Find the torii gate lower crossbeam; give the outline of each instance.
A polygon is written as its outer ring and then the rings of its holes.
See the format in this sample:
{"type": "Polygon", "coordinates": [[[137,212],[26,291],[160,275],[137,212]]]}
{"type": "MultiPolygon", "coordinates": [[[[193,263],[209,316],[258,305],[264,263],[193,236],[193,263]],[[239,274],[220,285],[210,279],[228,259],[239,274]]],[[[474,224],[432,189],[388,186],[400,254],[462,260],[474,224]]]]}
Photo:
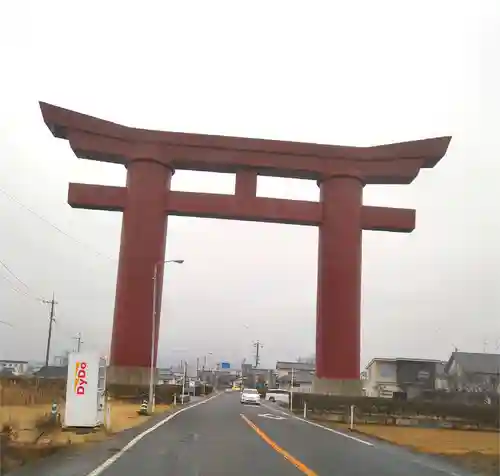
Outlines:
{"type": "MultiPolygon", "coordinates": [[[[446,152],[450,137],[368,148],[342,147],[138,130],[125,127],[42,103],[42,111],[45,121],[55,136],[68,139],[75,153],[80,157],[127,165],[127,186],[123,187],[70,184],[68,202],[75,208],[123,211],[123,220],[111,349],[111,365],[128,371],[148,368],[151,356],[152,273],[155,265],[164,259],[168,215],[206,217],[319,226],[317,329],[316,351],[318,388],[343,393],[359,390],[360,348],[361,230],[411,232],[415,225],[415,210],[363,206],[362,201],[363,185],[374,183],[410,183],[422,167],[433,167],[446,152]],[[235,195],[225,195],[170,191],[171,176],[176,168],[236,173],[235,195]],[[258,174],[317,179],[320,189],[320,202],[309,202],[256,197],[258,174]],[[341,382],[342,385],[323,387],[321,382],[341,382]]],[[[161,290],[162,274],[160,269],[158,290],[161,290]]]]}

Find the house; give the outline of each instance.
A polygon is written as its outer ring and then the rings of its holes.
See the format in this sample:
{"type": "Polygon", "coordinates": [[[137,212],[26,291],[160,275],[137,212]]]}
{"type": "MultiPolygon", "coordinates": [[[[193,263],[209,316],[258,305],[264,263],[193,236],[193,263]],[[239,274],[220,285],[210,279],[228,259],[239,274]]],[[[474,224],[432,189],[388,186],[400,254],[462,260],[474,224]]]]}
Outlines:
{"type": "Polygon", "coordinates": [[[242,382],[244,387],[251,388],[255,388],[260,383],[265,383],[268,388],[276,388],[276,377],[274,369],[250,368],[252,369],[242,369],[242,382]]]}
{"type": "Polygon", "coordinates": [[[50,379],[67,379],[68,375],[68,366],[43,366],[40,370],[36,371],[33,375],[37,378],[50,379]]]}
{"type": "Polygon", "coordinates": [[[440,362],[436,364],[435,390],[440,391],[445,391],[449,389],[448,384],[448,377],[446,373],[446,362],[440,362]]]}
{"type": "Polygon", "coordinates": [[[500,354],[477,353],[461,352],[452,352],[452,354],[446,365],[445,370],[448,380],[448,384],[451,391],[478,392],[493,392],[500,393],[500,354]]]}
{"type": "Polygon", "coordinates": [[[158,368],[157,371],[158,384],[175,384],[176,382],[176,377],[172,369],[170,368],[158,368]]]}
{"type": "Polygon", "coordinates": [[[0,360],[0,372],[5,375],[10,374],[14,376],[24,375],[28,373],[29,365],[28,361],[12,360],[0,360]]]}
{"type": "Polygon", "coordinates": [[[12,369],[3,369],[1,370],[0,371],[0,378],[5,378],[9,379],[10,378],[14,378],[18,377],[17,375],[13,373],[12,369]]]}
{"type": "Polygon", "coordinates": [[[362,375],[363,377],[364,395],[371,397],[393,398],[394,396],[401,395],[405,398],[414,398],[421,394],[423,391],[434,390],[438,387],[442,387],[446,380],[443,375],[443,371],[445,363],[439,360],[423,359],[399,358],[375,358],[370,361],[362,375]]]}
{"type": "Polygon", "coordinates": [[[276,364],[276,373],[278,379],[286,375],[291,374],[292,370],[295,372],[298,371],[312,372],[313,374],[315,371],[315,363],[299,362],[278,361],[276,364]]]}
{"type": "Polygon", "coordinates": [[[293,387],[293,391],[304,392],[312,392],[312,386],[315,373],[315,364],[311,362],[298,362],[278,361],[276,365],[276,381],[278,388],[290,390],[292,386],[292,373],[295,384],[293,387]]]}
{"type": "MultiPolygon", "coordinates": [[[[311,392],[312,388],[314,375],[314,371],[301,370],[297,371],[293,370],[293,379],[295,383],[293,387],[293,391],[300,392],[311,392]]],[[[292,372],[277,378],[278,388],[282,389],[291,390],[292,388],[292,372]]]]}

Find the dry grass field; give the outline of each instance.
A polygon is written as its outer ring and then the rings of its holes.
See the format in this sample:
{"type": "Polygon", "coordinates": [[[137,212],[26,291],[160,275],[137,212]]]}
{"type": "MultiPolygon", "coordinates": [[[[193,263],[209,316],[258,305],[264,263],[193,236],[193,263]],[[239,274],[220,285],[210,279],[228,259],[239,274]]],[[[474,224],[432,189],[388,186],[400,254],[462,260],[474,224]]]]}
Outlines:
{"type": "MultiPolygon", "coordinates": [[[[404,446],[416,451],[446,458],[458,465],[488,476],[498,476],[500,472],[500,432],[454,430],[450,429],[435,429],[381,425],[356,425],[355,431],[396,445],[404,446]]],[[[347,430],[347,425],[321,421],[321,424],[339,429],[347,430]]]]}
{"type": "Polygon", "coordinates": [[[446,429],[433,429],[396,426],[362,425],[357,425],[356,430],[362,433],[396,444],[411,447],[415,450],[431,454],[452,455],[458,455],[472,452],[476,452],[488,455],[499,455],[499,440],[500,434],[493,432],[471,431],[466,431],[446,429]]]}
{"type": "MultiPolygon", "coordinates": [[[[60,449],[69,445],[90,443],[104,440],[114,434],[136,426],[146,421],[151,417],[138,415],[139,405],[116,401],[111,403],[111,426],[107,429],[101,429],[83,434],[70,431],[62,431],[60,427],[48,426],[43,424],[50,414],[51,406],[46,404],[26,406],[8,406],[0,407],[0,428],[5,427],[12,428],[7,447],[2,449],[3,455],[3,469],[12,469],[26,463],[51,454],[60,449]]],[[[167,412],[171,406],[165,405],[157,405],[155,414],[167,412]]],[[[59,411],[63,414],[65,408],[61,407],[59,411]]]]}

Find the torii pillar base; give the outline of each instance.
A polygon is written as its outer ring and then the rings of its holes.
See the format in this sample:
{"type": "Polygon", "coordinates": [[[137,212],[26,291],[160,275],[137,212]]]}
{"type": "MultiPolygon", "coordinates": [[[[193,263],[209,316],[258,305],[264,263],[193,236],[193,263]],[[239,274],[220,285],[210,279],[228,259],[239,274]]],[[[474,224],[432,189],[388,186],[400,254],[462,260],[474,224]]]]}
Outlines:
{"type": "Polygon", "coordinates": [[[362,381],[359,379],[333,379],[321,378],[316,376],[313,378],[312,389],[313,393],[353,397],[362,396],[363,393],[362,388],[362,381]]]}
{"type": "MultiPolygon", "coordinates": [[[[107,368],[106,380],[108,384],[120,385],[143,386],[149,386],[150,376],[150,369],[145,367],[129,366],[120,366],[112,365],[107,368]]],[[[158,377],[157,369],[155,369],[154,381],[157,383],[158,377]]]]}

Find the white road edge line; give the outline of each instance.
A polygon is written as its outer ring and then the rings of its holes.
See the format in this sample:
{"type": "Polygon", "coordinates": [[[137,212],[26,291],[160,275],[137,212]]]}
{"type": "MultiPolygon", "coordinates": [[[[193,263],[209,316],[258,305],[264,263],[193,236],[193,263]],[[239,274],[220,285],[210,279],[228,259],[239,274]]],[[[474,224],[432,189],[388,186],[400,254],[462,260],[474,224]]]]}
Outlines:
{"type": "Polygon", "coordinates": [[[362,444],[373,447],[374,446],[373,444],[369,442],[352,436],[325,426],[319,424],[314,422],[309,421],[294,415],[293,418],[295,418],[301,421],[314,426],[321,428],[325,430],[344,437],[355,441],[362,444]]]}
{"type": "Polygon", "coordinates": [[[431,469],[438,472],[442,472],[447,474],[451,476],[461,476],[460,474],[454,471],[451,471],[447,469],[438,467],[439,466],[432,465],[424,461],[419,460],[417,459],[413,459],[412,462],[428,469],[431,469]]]}
{"type": "Polygon", "coordinates": [[[220,395],[219,393],[207,399],[200,402],[198,402],[187,407],[183,408],[168,416],[150,428],[149,428],[135,437],[118,452],[116,453],[95,469],[86,475],[84,476],[98,476],[101,474],[124,454],[138,443],[143,438],[171,420],[181,413],[206,403],[220,395]]]}
{"type": "Polygon", "coordinates": [[[374,445],[372,443],[355,437],[333,429],[314,422],[310,421],[289,413],[276,409],[275,409],[265,404],[261,404],[269,409],[274,411],[278,411],[302,422],[321,428],[325,430],[363,444],[369,446],[373,447],[374,445]]]}

